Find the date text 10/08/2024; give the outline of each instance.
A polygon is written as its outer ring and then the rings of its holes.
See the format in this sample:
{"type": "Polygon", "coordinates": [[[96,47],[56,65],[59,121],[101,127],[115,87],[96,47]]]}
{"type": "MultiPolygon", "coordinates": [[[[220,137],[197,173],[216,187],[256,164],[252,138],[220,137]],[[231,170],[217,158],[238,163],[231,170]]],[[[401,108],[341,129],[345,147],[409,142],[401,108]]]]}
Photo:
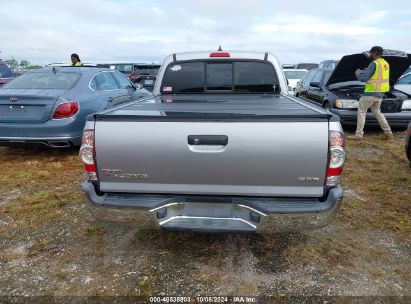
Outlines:
{"type": "Polygon", "coordinates": [[[258,299],[256,297],[244,296],[199,296],[194,297],[172,296],[153,296],[149,298],[150,303],[191,303],[193,300],[197,303],[258,303],[258,299]]]}

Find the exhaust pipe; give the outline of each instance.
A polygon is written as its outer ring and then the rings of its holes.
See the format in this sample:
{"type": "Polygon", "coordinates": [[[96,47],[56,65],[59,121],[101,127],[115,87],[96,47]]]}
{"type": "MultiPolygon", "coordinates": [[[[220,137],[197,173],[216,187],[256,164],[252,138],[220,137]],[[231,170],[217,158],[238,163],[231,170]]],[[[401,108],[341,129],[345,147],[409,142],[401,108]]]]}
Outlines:
{"type": "Polygon", "coordinates": [[[71,143],[68,141],[48,141],[48,145],[53,148],[67,148],[71,147],[71,143]]]}

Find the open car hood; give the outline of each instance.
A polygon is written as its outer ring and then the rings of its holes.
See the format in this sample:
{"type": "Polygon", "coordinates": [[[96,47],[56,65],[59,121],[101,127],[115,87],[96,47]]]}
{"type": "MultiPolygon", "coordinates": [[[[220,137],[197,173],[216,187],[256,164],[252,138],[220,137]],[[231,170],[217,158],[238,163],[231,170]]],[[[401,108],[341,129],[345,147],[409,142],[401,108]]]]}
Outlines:
{"type": "MultiPolygon", "coordinates": [[[[372,60],[368,51],[361,53],[343,56],[333,71],[331,75],[326,84],[327,85],[333,84],[341,82],[352,81],[357,81],[355,74],[356,68],[365,69],[369,65],[372,60]]],[[[394,85],[398,79],[405,71],[409,67],[411,63],[411,55],[401,51],[385,50],[382,57],[389,63],[390,67],[390,86],[394,85]]]]}

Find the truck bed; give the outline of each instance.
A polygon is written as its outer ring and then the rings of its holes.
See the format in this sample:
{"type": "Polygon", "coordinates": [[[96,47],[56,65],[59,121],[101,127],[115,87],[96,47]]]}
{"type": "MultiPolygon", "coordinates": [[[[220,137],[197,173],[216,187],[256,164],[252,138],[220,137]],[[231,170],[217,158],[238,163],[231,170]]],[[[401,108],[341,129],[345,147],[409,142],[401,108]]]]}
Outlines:
{"type": "Polygon", "coordinates": [[[313,106],[298,99],[289,96],[281,95],[232,95],[224,94],[204,96],[206,95],[163,95],[134,102],[99,113],[95,115],[97,120],[132,120],[159,121],[163,120],[167,121],[218,120],[234,120],[238,121],[259,120],[259,121],[280,119],[285,120],[296,121],[300,120],[307,121],[322,119],[329,119],[331,114],[318,107],[313,106]]]}

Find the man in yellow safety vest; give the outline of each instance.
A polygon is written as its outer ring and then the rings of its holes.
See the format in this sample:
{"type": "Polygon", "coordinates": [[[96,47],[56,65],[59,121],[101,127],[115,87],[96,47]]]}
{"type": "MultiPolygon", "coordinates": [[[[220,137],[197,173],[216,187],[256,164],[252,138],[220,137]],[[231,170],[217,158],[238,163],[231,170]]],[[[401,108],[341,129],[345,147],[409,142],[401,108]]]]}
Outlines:
{"type": "Polygon", "coordinates": [[[370,49],[370,54],[373,60],[369,65],[366,70],[357,69],[355,73],[358,80],[366,83],[363,96],[360,98],[358,107],[357,120],[357,128],[355,136],[348,136],[348,138],[359,140],[363,139],[363,131],[365,123],[367,110],[371,107],[371,113],[375,116],[387,139],[392,139],[393,135],[390,127],[380,109],[382,100],[385,93],[390,91],[389,77],[390,69],[388,62],[381,57],[383,53],[383,48],[379,46],[375,46],[370,49]]]}

